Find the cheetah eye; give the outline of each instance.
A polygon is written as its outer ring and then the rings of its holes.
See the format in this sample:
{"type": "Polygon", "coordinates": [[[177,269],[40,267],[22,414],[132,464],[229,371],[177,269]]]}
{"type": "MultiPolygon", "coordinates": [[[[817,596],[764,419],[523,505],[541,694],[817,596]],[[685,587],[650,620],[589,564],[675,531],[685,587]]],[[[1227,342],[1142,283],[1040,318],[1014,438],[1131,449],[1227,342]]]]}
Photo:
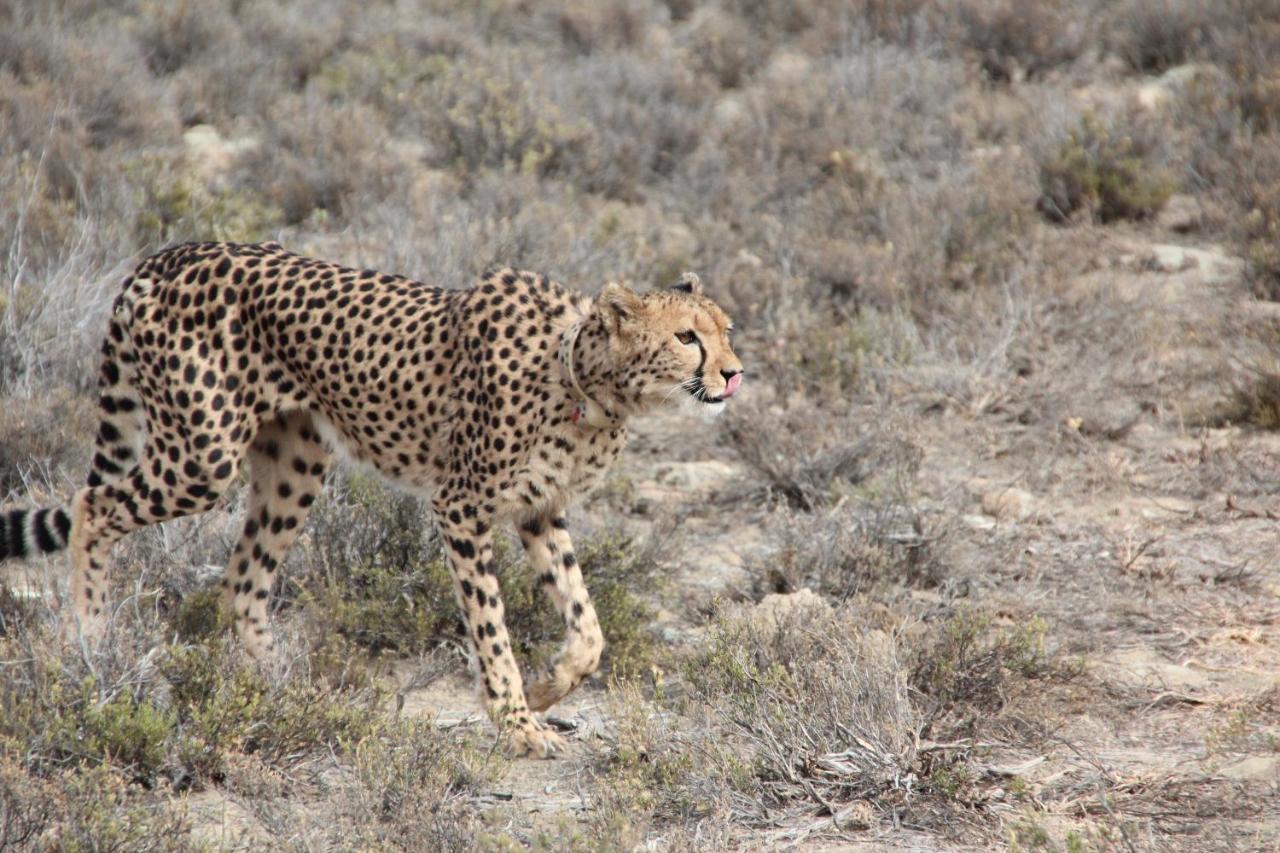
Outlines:
{"type": "Polygon", "coordinates": [[[688,345],[695,344],[698,340],[697,335],[691,330],[686,330],[675,334],[677,339],[681,344],[688,345]]]}

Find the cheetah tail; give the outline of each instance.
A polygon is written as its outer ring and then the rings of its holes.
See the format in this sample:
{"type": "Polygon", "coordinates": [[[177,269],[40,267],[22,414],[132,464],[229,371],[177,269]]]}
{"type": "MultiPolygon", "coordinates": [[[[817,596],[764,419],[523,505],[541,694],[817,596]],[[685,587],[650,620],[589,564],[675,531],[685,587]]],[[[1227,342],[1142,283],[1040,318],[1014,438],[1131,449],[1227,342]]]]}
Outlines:
{"type": "Polygon", "coordinates": [[[0,513],[0,559],[13,558],[23,558],[36,553],[46,553],[61,550],[67,547],[71,526],[71,517],[66,508],[45,508],[41,509],[19,509],[0,513]]]}

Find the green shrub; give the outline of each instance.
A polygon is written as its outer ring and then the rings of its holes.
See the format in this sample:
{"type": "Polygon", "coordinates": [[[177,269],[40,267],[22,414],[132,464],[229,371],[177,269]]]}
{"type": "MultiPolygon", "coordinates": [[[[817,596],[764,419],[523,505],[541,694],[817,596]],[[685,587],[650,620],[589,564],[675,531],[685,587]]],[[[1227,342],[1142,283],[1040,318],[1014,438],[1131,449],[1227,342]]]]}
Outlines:
{"type": "Polygon", "coordinates": [[[183,166],[158,158],[142,158],[126,165],[125,172],[142,194],[138,203],[134,229],[140,244],[154,246],[189,240],[228,240],[236,243],[268,239],[282,223],[283,212],[252,191],[236,189],[211,189],[183,166]]]}
{"type": "Polygon", "coordinates": [[[1239,211],[1233,230],[1236,246],[1247,262],[1247,272],[1253,291],[1260,297],[1273,300],[1280,298],[1280,133],[1249,135],[1238,140],[1231,150],[1232,167],[1228,186],[1239,211]]]}
{"type": "Polygon", "coordinates": [[[172,691],[172,704],[179,736],[176,745],[182,770],[198,778],[216,778],[221,774],[223,757],[228,753],[253,754],[269,765],[282,765],[307,752],[338,749],[371,735],[380,721],[385,694],[366,682],[352,685],[295,677],[273,686],[261,673],[229,654],[230,640],[208,646],[175,646],[162,668],[172,691]]]}
{"type": "Polygon", "coordinates": [[[221,588],[211,588],[194,592],[184,597],[172,617],[173,628],[179,640],[190,643],[195,643],[216,639],[221,632],[229,627],[228,615],[224,606],[221,588]]]}
{"type": "Polygon", "coordinates": [[[0,754],[0,850],[58,850],[78,853],[92,851],[161,851],[194,849],[190,838],[191,822],[183,807],[175,803],[146,802],[143,793],[106,767],[82,768],[59,772],[47,779],[28,776],[20,765],[0,754]]]}
{"type": "Polygon", "coordinates": [[[63,669],[55,660],[43,666],[31,664],[25,677],[10,678],[4,686],[0,708],[0,743],[7,754],[24,756],[29,765],[48,770],[67,765],[118,767],[132,778],[152,785],[165,772],[169,744],[177,719],[169,709],[162,708],[139,691],[110,688],[91,675],[80,677],[63,669]]]}
{"type": "MultiPolygon", "coordinates": [[[[321,497],[313,514],[311,550],[318,569],[306,584],[305,600],[321,622],[369,650],[416,654],[465,637],[450,570],[436,533],[423,530],[429,514],[418,499],[398,493],[374,477],[357,472],[321,497]]],[[[657,581],[654,548],[635,546],[629,539],[611,536],[574,543],[606,640],[605,664],[614,672],[640,672],[649,666],[654,644],[647,628],[651,613],[643,598],[654,591],[657,581]]],[[[552,656],[564,637],[564,622],[529,569],[522,547],[501,532],[494,541],[496,571],[502,590],[506,622],[515,652],[535,666],[552,656]]]]}
{"type": "Polygon", "coordinates": [[[1163,207],[1174,189],[1167,172],[1153,164],[1150,146],[1130,135],[1119,134],[1095,117],[1087,115],[1040,165],[1041,195],[1036,208],[1050,221],[1060,223],[1068,222],[1077,211],[1084,211],[1098,221],[1105,223],[1125,219],[1138,220],[1153,216],[1163,207]]]}
{"type": "Polygon", "coordinates": [[[425,97],[429,120],[425,131],[435,149],[437,162],[470,174],[484,168],[511,170],[542,176],[556,172],[579,150],[587,134],[587,128],[535,93],[528,77],[507,64],[457,62],[429,86],[425,97]]]}
{"type": "Polygon", "coordinates": [[[1005,690],[1010,675],[1026,678],[1042,677],[1049,669],[1044,643],[1047,627],[1039,617],[1009,628],[995,627],[991,615],[971,610],[960,610],[939,625],[917,651],[911,670],[911,684],[922,697],[931,724],[945,717],[956,719],[970,718],[966,725],[972,725],[972,717],[990,717],[1002,709],[1007,698],[1005,690]]]}

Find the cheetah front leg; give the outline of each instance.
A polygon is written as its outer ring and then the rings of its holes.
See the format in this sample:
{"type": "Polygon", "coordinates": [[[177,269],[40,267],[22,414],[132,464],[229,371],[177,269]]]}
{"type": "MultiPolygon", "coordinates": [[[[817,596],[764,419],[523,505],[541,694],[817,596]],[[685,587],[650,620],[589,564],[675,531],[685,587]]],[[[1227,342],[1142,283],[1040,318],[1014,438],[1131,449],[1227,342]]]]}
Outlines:
{"type": "Polygon", "coordinates": [[[604,646],[603,635],[574,552],[563,514],[547,518],[536,518],[521,526],[520,536],[541,585],[565,619],[566,637],[561,649],[527,691],[529,707],[537,711],[545,710],[568,694],[598,667],[604,646]]]}
{"type": "Polygon", "coordinates": [[[490,717],[499,728],[514,753],[548,757],[563,747],[562,738],[535,718],[526,700],[522,678],[514,657],[504,619],[504,608],[494,567],[492,536],[489,523],[476,517],[482,515],[472,506],[447,507],[436,504],[436,511],[453,575],[456,595],[463,613],[485,704],[490,717]]]}

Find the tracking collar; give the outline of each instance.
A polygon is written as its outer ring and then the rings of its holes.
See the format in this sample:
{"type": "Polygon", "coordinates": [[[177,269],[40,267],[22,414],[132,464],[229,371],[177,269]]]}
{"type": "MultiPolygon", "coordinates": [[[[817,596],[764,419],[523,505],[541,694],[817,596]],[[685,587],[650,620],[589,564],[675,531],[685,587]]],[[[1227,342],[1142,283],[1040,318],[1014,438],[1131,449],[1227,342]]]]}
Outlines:
{"type": "Polygon", "coordinates": [[[601,429],[618,429],[624,424],[621,419],[612,417],[601,405],[590,397],[582,388],[577,378],[574,362],[574,347],[588,317],[584,316],[575,321],[562,335],[559,350],[559,357],[569,382],[569,391],[577,404],[571,416],[574,423],[586,422],[590,426],[601,429]]]}

